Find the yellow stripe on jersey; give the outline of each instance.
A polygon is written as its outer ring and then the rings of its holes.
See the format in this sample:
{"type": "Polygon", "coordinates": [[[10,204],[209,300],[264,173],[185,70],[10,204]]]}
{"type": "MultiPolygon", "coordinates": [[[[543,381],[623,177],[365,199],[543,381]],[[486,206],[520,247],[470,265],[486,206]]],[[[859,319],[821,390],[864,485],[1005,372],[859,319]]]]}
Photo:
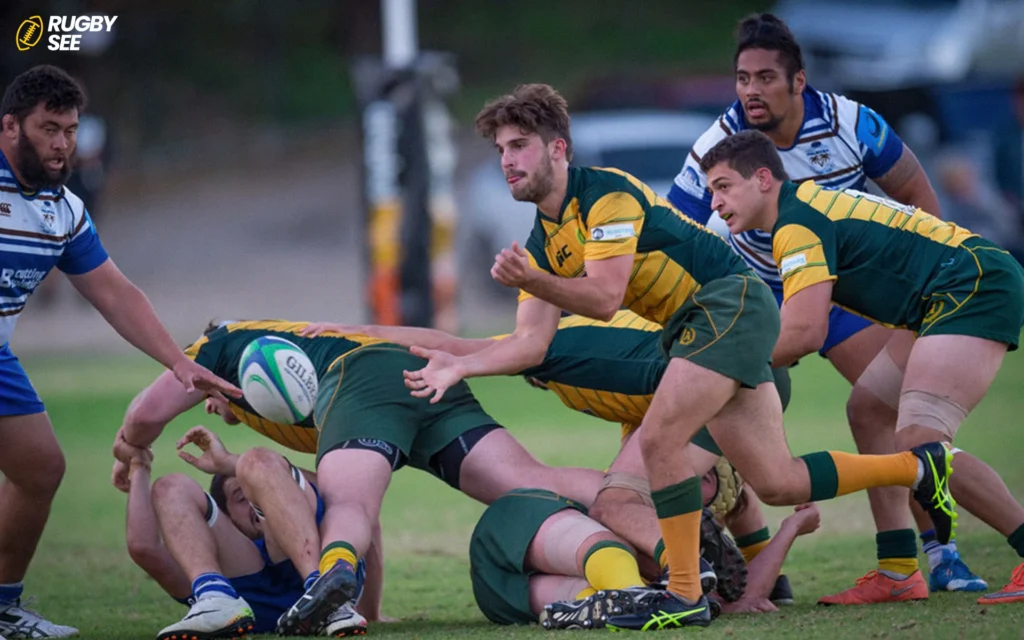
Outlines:
{"type": "Polygon", "coordinates": [[[630,395],[575,387],[547,381],[546,387],[554,392],[567,408],[594,416],[610,422],[640,424],[653,398],[653,395],[630,395]]]}
{"type": "Polygon", "coordinates": [[[773,235],[773,254],[783,282],[784,301],[803,289],[822,282],[836,280],[836,276],[830,273],[821,240],[814,232],[804,226],[796,224],[786,224],[773,235]]]}
{"type": "Polygon", "coordinates": [[[303,427],[296,425],[288,425],[269,421],[254,413],[248,412],[233,403],[228,403],[232,413],[243,423],[255,432],[259,433],[288,448],[303,453],[317,453],[318,433],[313,429],[303,427]]]}
{"type": "Polygon", "coordinates": [[[977,235],[951,222],[942,220],[916,207],[851,189],[840,191],[825,190],[813,182],[809,181],[801,184],[796,191],[797,198],[824,214],[832,221],[857,220],[877,223],[887,227],[917,234],[942,245],[954,247],[960,246],[966,239],[977,235]]]}

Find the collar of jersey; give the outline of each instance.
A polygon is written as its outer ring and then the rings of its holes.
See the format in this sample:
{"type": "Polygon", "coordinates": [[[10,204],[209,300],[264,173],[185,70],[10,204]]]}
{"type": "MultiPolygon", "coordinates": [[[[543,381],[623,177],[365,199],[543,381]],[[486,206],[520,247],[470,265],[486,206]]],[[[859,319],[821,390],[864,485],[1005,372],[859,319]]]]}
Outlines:
{"type": "Polygon", "coordinates": [[[557,219],[553,220],[549,218],[538,208],[536,213],[545,221],[560,225],[564,217],[564,214],[578,189],[577,188],[579,182],[582,178],[582,171],[578,167],[570,166],[568,170],[566,193],[562,203],[560,207],[557,219]]]}

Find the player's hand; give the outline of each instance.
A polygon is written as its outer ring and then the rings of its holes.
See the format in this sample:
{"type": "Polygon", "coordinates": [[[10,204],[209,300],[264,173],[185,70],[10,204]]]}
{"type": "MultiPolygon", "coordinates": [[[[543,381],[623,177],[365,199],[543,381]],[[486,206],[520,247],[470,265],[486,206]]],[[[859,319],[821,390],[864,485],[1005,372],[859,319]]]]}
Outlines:
{"type": "Polygon", "coordinates": [[[491,275],[494,280],[507,287],[522,288],[529,283],[534,274],[534,270],[530,267],[526,251],[520,247],[517,242],[513,242],[510,249],[504,249],[495,256],[495,262],[491,270],[491,275]]]}
{"type": "Polygon", "coordinates": [[[221,400],[226,400],[225,396],[239,398],[243,395],[240,389],[188,358],[184,358],[174,366],[172,372],[183,386],[186,392],[190,393],[197,389],[221,400]]]}
{"type": "Polygon", "coordinates": [[[119,460],[115,460],[112,471],[111,480],[113,486],[124,493],[128,493],[130,489],[129,470],[129,465],[119,460]]]}
{"type": "Polygon", "coordinates": [[[116,434],[114,443],[112,449],[113,457],[127,465],[134,458],[143,456],[148,449],[138,447],[127,442],[124,437],[123,426],[116,434]]]}
{"type": "Polygon", "coordinates": [[[194,426],[177,442],[178,456],[184,461],[200,470],[210,474],[218,474],[233,475],[234,469],[235,456],[228,452],[219,438],[205,427],[201,426],[194,426]],[[195,444],[202,453],[198,458],[183,449],[190,443],[195,444]]]}
{"type": "Polygon", "coordinates": [[[224,423],[231,425],[236,425],[241,422],[237,416],[232,412],[227,401],[222,400],[212,397],[208,397],[205,401],[205,410],[207,414],[220,416],[224,423]]]}
{"type": "Polygon", "coordinates": [[[439,402],[450,387],[458,383],[463,377],[457,366],[457,358],[448,352],[437,350],[432,350],[414,346],[410,348],[410,352],[429,361],[426,367],[416,371],[403,371],[406,387],[410,389],[413,396],[419,398],[430,398],[431,405],[439,402]]]}
{"type": "Polygon", "coordinates": [[[771,602],[765,598],[749,598],[745,596],[733,603],[721,602],[721,612],[730,614],[743,613],[765,613],[778,611],[778,608],[771,602]]]}
{"type": "Polygon", "coordinates": [[[300,336],[309,338],[313,338],[329,332],[334,333],[366,335],[367,328],[363,325],[348,325],[339,323],[323,322],[312,322],[299,331],[300,336]]]}
{"type": "Polygon", "coordinates": [[[821,522],[819,509],[815,503],[807,503],[795,507],[794,514],[786,518],[783,523],[790,522],[796,529],[797,535],[803,535],[812,533],[820,527],[821,522]]]}

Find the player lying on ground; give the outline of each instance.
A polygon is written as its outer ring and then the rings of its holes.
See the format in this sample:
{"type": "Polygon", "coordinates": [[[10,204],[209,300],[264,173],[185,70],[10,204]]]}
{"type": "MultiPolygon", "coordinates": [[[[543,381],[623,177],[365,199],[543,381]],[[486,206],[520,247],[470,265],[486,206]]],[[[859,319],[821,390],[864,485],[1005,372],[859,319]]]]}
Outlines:
{"type": "Polygon", "coordinates": [[[951,471],[945,449],[938,442],[889,456],[861,456],[839,452],[820,452],[797,458],[789,451],[783,431],[781,406],[769,365],[779,329],[779,311],[768,287],[754,275],[721,238],[686,218],[634,177],[615,170],[569,167],[573,148],[565,100],[548,85],[526,85],[488,104],[476,119],[479,132],[494,143],[514,198],[539,204],[536,222],[525,252],[516,245],[497,256],[491,275],[502,284],[522,289],[514,334],[475,354],[461,357],[438,351],[413,349],[430,360],[429,366],[405,374],[412,394],[439,402],[466,377],[508,374],[540,363],[556,331],[561,310],[608,320],[622,305],[665,327],[663,345],[672,358],[639,430],[640,445],[662,531],[670,573],[669,590],[652,594],[635,613],[608,619],[615,627],[643,629],[710,624],[711,610],[699,587],[700,480],[684,447],[704,424],[724,453],[766,504],[789,505],[830,498],[876,486],[896,485],[914,488],[918,497],[936,514],[937,529],[951,530],[953,515],[948,494],[942,490],[951,471]]]}
{"type": "MultiPolygon", "coordinates": [[[[476,603],[488,619],[497,624],[521,624],[539,622],[547,629],[603,628],[610,617],[632,611],[649,592],[631,548],[604,526],[587,516],[586,507],[550,492],[524,488],[502,496],[484,511],[470,539],[471,576],[476,603]]],[[[794,537],[817,530],[820,515],[814,505],[806,505],[784,521],[777,536],[749,567],[750,583],[742,598],[732,603],[715,600],[725,613],[775,611],[768,598],[794,537]]],[[[715,594],[715,575],[705,569],[700,576],[704,594],[715,594]]],[[[706,546],[721,544],[718,540],[710,540],[706,546]]],[[[715,528],[713,538],[723,535],[715,528]]]]}
{"type": "MultiPolygon", "coordinates": [[[[783,284],[773,259],[770,233],[754,229],[733,235],[711,207],[712,194],[699,161],[715,143],[739,131],[759,129],[775,143],[786,171],[800,182],[811,179],[826,187],[864,189],[868,179],[893,199],[938,214],[938,198],[914,153],[878,113],[844,96],[816,91],[807,82],[800,46],[784,23],[772,14],[754,14],[739,23],[734,61],[737,100],[695,143],[667,198],[678,210],[725,236],[739,256],[770,286],[780,306],[783,299],[783,284]]],[[[987,584],[972,573],[960,559],[955,541],[939,546],[927,515],[912,503],[913,515],[922,534],[931,569],[929,586],[918,572],[917,545],[910,521],[906,489],[881,487],[867,491],[877,530],[878,572],[849,591],[821,599],[826,604],[854,604],[928,598],[928,586],[933,590],[985,591],[987,584]]],[[[860,454],[895,453],[894,435],[900,386],[899,375],[880,361],[868,368],[894,332],[837,306],[830,307],[827,332],[818,350],[854,387],[846,406],[850,428],[860,454]]]]}
{"type": "MultiPolygon", "coordinates": [[[[988,240],[916,208],[853,190],[825,190],[812,182],[790,183],[774,145],[760,132],[741,132],[717,144],[701,159],[714,195],[712,205],[735,233],[756,228],[771,234],[775,262],[779,267],[785,293],[781,334],[772,356],[774,364],[786,364],[818,348],[826,332],[829,309],[833,302],[879,322],[913,331],[896,334],[878,357],[901,381],[895,442],[903,450],[937,439],[951,443],[964,419],[986,394],[1008,350],[1016,350],[1024,320],[1024,269],[1012,256],[988,240]]],[[[958,471],[950,486],[953,496],[972,513],[1004,535],[1020,557],[1024,557],[1024,508],[1015,500],[998,474],[982,461],[966,452],[953,449],[958,471]]],[[[1024,601],[1024,563],[1001,591],[980,597],[980,604],[1024,601]]],[[[878,580],[877,589],[889,587],[878,580]]]]}
{"type": "MultiPolygon", "coordinates": [[[[179,450],[193,442],[203,453],[197,458],[182,450],[179,455],[195,467],[214,476],[207,494],[196,481],[180,473],[159,477],[150,489],[150,457],[134,457],[128,465],[118,460],[114,464],[113,483],[128,494],[127,539],[130,557],[174,599],[192,607],[184,619],[162,630],[157,638],[236,637],[248,632],[266,633],[275,631],[278,618],[303,595],[305,588],[318,578],[319,526],[324,507],[315,484],[316,476],[289,463],[283,456],[267,449],[254,448],[240,455],[230,454],[216,436],[203,427],[193,427],[178,443],[179,450]],[[259,495],[262,500],[249,502],[252,495],[259,495]]],[[[372,552],[367,558],[357,611],[345,605],[331,616],[320,633],[334,637],[365,634],[366,620],[379,620],[383,581],[383,566],[379,531],[376,527],[372,552]]]]}
{"type": "MultiPolygon", "coordinates": [[[[540,364],[517,372],[537,387],[553,390],[567,407],[622,425],[622,449],[613,462],[594,504],[589,508],[590,515],[631,544],[643,556],[658,559],[662,570],[667,562],[637,437],[630,437],[638,428],[669,362],[660,346],[661,325],[647,321],[628,310],[619,310],[609,322],[571,315],[560,319],[558,329],[540,364]]],[[[394,326],[311,323],[302,332],[306,337],[334,331],[365,334],[409,346],[436,349],[457,355],[468,355],[489,347],[501,335],[488,339],[463,339],[432,329],[394,326]]],[[[744,508],[723,516],[748,562],[768,543],[770,535],[760,504],[750,488],[744,508]]],[[[687,446],[697,474],[702,475],[718,463],[722,452],[704,427],[687,446]]],[[[789,400],[789,381],[787,367],[773,371],[784,409],[789,400]]],[[[780,576],[775,601],[792,601],[793,595],[785,576],[780,576]]]]}
{"type": "Polygon", "coordinates": [[[0,470],[3,476],[0,498],[0,637],[65,637],[78,634],[74,628],[55,624],[20,606],[24,578],[46,524],[53,499],[65,472],[65,460],[44,405],[9,344],[17,320],[31,295],[54,267],[66,274],[76,289],[124,339],[168,369],[172,380],[190,391],[196,387],[216,393],[241,394],[238,390],[183,356],[145,295],[121,273],[103,247],[81,199],[64,187],[70,175],[80,115],[86,103],[83,91],[62,69],[42,64],[17,76],[5,90],[0,107],[0,195],[3,205],[0,239],[0,470]]]}
{"type": "MultiPolygon", "coordinates": [[[[317,453],[318,486],[326,506],[321,532],[323,548],[319,563],[322,576],[282,619],[278,633],[314,633],[337,608],[351,600],[355,593],[357,563],[371,548],[371,536],[391,474],[407,464],[425,471],[473,498],[488,504],[511,489],[537,484],[585,504],[592,504],[603,474],[591,469],[550,467],[539,462],[481,408],[466,384],[460,385],[445,402],[433,404],[410,397],[403,384],[402,371],[422,367],[427,363],[403,347],[364,335],[330,334],[310,339],[298,334],[307,324],[278,321],[227,322],[213,327],[185,353],[235,383],[241,353],[255,337],[274,336],[289,340],[303,349],[316,367],[320,385],[315,411],[308,419],[297,425],[274,424],[255,415],[244,399],[232,400],[228,407],[218,400],[208,400],[209,410],[232,414],[256,430],[291,448],[317,453]]],[[[168,422],[204,399],[201,393],[186,394],[164,374],[138,395],[127,411],[123,432],[115,442],[115,456],[126,462],[139,453],[124,440],[147,446],[155,440],[168,422]]]]}

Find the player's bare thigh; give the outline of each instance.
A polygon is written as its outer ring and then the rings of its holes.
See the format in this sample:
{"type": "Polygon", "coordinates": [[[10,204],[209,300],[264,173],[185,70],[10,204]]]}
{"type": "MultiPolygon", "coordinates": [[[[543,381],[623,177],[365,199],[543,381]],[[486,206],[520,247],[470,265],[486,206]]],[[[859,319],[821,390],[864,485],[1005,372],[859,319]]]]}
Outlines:
{"type": "Polygon", "coordinates": [[[755,389],[743,388],[708,423],[709,430],[726,457],[765,503],[777,505],[795,504],[809,497],[810,486],[804,463],[792,456],[787,444],[783,427],[781,402],[774,384],[766,381],[755,389]]]}
{"type": "Polygon", "coordinates": [[[903,383],[897,427],[898,444],[910,434],[900,434],[909,427],[924,427],[938,431],[949,441],[953,439],[962,421],[977,405],[986,394],[1000,368],[1007,349],[1006,344],[978,337],[958,335],[932,335],[918,338],[909,353],[903,383]]]}
{"type": "Polygon", "coordinates": [[[876,324],[871,324],[830,349],[824,355],[837,371],[848,381],[852,384],[856,382],[867,367],[889,341],[893,331],[876,324]]]}
{"type": "MultiPolygon", "coordinates": [[[[643,459],[640,443],[644,427],[642,425],[626,439],[616,457],[608,469],[608,474],[617,473],[627,474],[647,480],[647,474],[643,459]]],[[[697,475],[703,475],[715,465],[719,456],[689,442],[685,448],[697,475]]]]}

